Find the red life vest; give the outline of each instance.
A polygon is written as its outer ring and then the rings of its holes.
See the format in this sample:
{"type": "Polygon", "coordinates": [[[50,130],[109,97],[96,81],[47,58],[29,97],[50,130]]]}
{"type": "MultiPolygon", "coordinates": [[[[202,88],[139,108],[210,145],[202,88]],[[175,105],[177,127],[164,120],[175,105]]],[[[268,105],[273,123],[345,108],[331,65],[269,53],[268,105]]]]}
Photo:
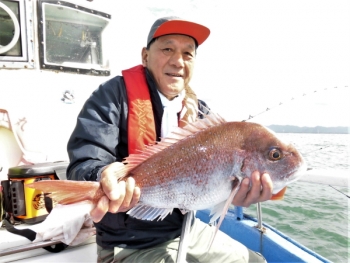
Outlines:
{"type": "Polygon", "coordinates": [[[145,145],[151,144],[156,141],[155,123],[148,85],[146,79],[145,69],[141,64],[132,68],[122,71],[126,88],[128,101],[128,148],[129,154],[135,153],[139,150],[143,150],[145,145]]]}

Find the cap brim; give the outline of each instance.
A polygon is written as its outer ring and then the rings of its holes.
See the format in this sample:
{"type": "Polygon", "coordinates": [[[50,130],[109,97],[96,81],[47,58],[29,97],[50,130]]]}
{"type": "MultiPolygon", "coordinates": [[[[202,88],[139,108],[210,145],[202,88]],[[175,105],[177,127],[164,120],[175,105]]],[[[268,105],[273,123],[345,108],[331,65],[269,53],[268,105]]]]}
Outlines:
{"type": "Polygon", "coordinates": [[[208,37],[210,33],[210,30],[206,27],[202,25],[195,23],[183,20],[171,20],[166,22],[165,22],[161,25],[158,28],[155,32],[153,36],[153,38],[154,38],[165,35],[174,34],[180,34],[187,35],[194,38],[197,42],[198,45],[201,45],[208,37]]]}

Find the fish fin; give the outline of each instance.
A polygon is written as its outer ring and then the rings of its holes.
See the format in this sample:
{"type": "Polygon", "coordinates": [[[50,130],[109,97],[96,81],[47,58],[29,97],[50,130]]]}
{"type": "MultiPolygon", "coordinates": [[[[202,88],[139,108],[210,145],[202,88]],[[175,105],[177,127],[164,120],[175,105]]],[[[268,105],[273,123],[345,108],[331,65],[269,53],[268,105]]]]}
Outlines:
{"type": "Polygon", "coordinates": [[[202,130],[204,130],[210,127],[218,125],[226,122],[222,117],[217,114],[211,113],[209,115],[205,115],[204,114],[205,118],[196,120],[195,122],[189,123],[183,127],[176,127],[167,137],[163,138],[161,138],[161,140],[160,144],[164,144],[167,148],[168,147],[177,142],[202,130]]]}
{"type": "Polygon", "coordinates": [[[178,139],[172,140],[170,139],[166,141],[157,142],[156,144],[146,145],[144,150],[140,150],[139,153],[135,154],[131,154],[127,157],[125,159],[123,162],[125,164],[124,174],[125,174],[132,169],[138,165],[151,157],[155,154],[159,152],[160,152],[166,148],[179,141],[178,139]]]}
{"type": "Polygon", "coordinates": [[[151,221],[159,217],[158,220],[163,220],[167,215],[172,213],[173,209],[174,208],[158,208],[152,207],[145,205],[139,204],[128,211],[127,214],[135,218],[143,220],[147,220],[151,221]]]}
{"type": "Polygon", "coordinates": [[[62,180],[44,180],[36,182],[30,184],[26,184],[25,187],[33,188],[43,192],[44,193],[49,193],[48,196],[56,201],[61,204],[67,204],[76,203],[82,201],[93,201],[93,199],[96,195],[98,191],[101,191],[99,182],[82,181],[62,180]]]}
{"type": "Polygon", "coordinates": [[[184,209],[180,209],[181,213],[184,215],[189,212],[190,212],[190,210],[184,209]]]}
{"type": "Polygon", "coordinates": [[[226,200],[212,207],[210,211],[210,217],[209,224],[217,225],[217,221],[220,217],[225,207],[225,205],[227,201],[226,200]]]}
{"type": "Polygon", "coordinates": [[[287,187],[282,188],[278,193],[272,195],[272,198],[271,196],[270,200],[274,200],[274,201],[278,200],[282,200],[284,197],[284,195],[286,191],[287,187]]]}
{"type": "Polygon", "coordinates": [[[183,129],[193,133],[203,130],[212,126],[215,126],[227,122],[219,115],[217,114],[211,113],[207,115],[204,114],[205,118],[201,119],[198,119],[197,121],[190,123],[186,123],[188,124],[181,129],[183,129]]]}
{"type": "Polygon", "coordinates": [[[217,221],[220,217],[221,216],[225,216],[226,213],[230,204],[230,202],[232,203],[233,198],[238,190],[242,179],[241,177],[237,177],[233,176],[231,179],[233,182],[232,189],[228,200],[224,200],[223,202],[217,204],[211,208],[210,213],[210,217],[209,224],[213,224],[216,225],[217,221]],[[228,207],[225,206],[228,205],[228,207]]]}
{"type": "Polygon", "coordinates": [[[123,168],[119,171],[117,172],[118,178],[122,178],[126,174],[132,169],[138,165],[151,157],[155,154],[159,152],[188,137],[200,131],[219,124],[227,122],[222,118],[218,114],[210,113],[209,115],[205,115],[205,118],[199,119],[193,123],[189,123],[183,127],[177,127],[166,137],[161,138],[160,142],[154,142],[154,144],[146,145],[144,149],[135,154],[131,154],[122,162],[127,165],[123,168]]]}
{"type": "MultiPolygon", "coordinates": [[[[222,208],[221,213],[218,223],[216,224],[216,228],[213,236],[209,244],[208,250],[209,250],[221,225],[223,221],[231,203],[232,203],[233,199],[237,192],[239,188],[238,186],[240,185],[241,181],[240,177],[239,179],[238,177],[239,183],[234,184],[234,185],[228,198],[225,202],[219,203],[215,208],[213,212],[215,212],[214,216],[217,218],[219,217],[219,212],[218,208],[222,208]]],[[[212,218],[209,220],[212,221],[212,218]]]]}

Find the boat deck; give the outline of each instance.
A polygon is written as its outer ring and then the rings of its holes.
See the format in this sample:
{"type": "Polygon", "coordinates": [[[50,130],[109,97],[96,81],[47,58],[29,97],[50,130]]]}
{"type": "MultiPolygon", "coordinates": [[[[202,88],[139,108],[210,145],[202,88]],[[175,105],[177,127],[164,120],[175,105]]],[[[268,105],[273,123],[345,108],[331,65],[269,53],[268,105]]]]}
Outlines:
{"type": "MultiPolygon", "coordinates": [[[[257,251],[263,254],[268,262],[318,262],[329,263],[330,261],[324,258],[313,251],[303,246],[272,227],[268,225],[264,224],[265,231],[261,232],[256,226],[256,219],[245,216],[237,207],[235,211],[229,210],[220,228],[223,231],[252,250],[257,251]]],[[[5,255],[3,252],[5,252],[19,246],[30,246],[34,244],[31,241],[21,236],[16,235],[9,232],[4,228],[0,228],[0,263],[5,262],[97,262],[97,250],[95,240],[95,236],[90,237],[88,240],[78,246],[72,247],[70,246],[64,250],[58,253],[51,253],[41,248],[37,248],[32,250],[5,255]]],[[[196,217],[205,222],[209,221],[209,210],[197,211],[196,217]]],[[[17,229],[29,227],[24,224],[16,227],[17,229]]],[[[33,229],[35,232],[35,225],[33,229]]]]}
{"type": "MultiPolygon", "coordinates": [[[[97,262],[97,256],[96,249],[95,236],[93,236],[81,244],[73,247],[69,246],[64,250],[58,253],[53,253],[46,250],[42,248],[38,248],[26,251],[0,256],[0,263],[15,262],[84,262],[97,262]]],[[[8,252],[15,248],[22,248],[36,244],[40,243],[33,243],[29,240],[24,237],[8,232],[3,226],[0,230],[0,255],[4,253],[4,252],[8,252]]],[[[16,228],[21,229],[27,228],[29,225],[23,224],[24,225],[16,226],[16,228]]]]}

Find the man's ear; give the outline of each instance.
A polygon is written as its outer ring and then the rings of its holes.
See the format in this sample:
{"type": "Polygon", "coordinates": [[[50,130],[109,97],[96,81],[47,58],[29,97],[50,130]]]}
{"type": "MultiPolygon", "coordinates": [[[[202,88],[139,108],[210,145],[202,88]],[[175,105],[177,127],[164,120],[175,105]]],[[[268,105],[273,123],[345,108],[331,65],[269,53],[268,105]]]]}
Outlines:
{"type": "Polygon", "coordinates": [[[147,65],[148,53],[148,51],[145,46],[142,50],[142,55],[141,53],[142,57],[142,63],[145,68],[147,65]]]}

